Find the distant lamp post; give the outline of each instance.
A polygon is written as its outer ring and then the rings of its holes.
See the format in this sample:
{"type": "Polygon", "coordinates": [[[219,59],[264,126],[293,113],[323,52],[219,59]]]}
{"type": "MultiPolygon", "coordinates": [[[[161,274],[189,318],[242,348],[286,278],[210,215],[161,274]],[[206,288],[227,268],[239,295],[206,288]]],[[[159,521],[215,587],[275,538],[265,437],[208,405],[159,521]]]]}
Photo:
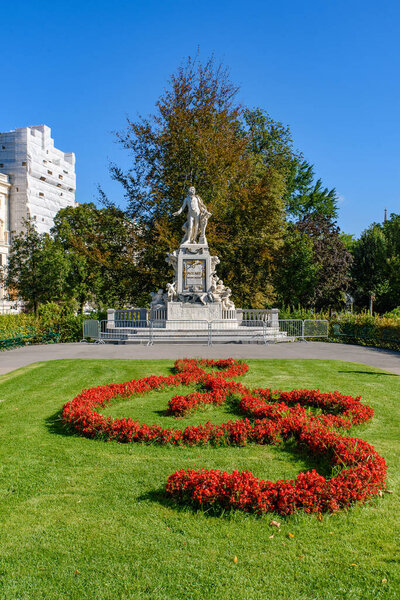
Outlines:
{"type": "Polygon", "coordinates": [[[353,310],[354,299],[350,294],[346,293],[346,299],[345,301],[346,309],[348,312],[352,312],[353,310]]]}

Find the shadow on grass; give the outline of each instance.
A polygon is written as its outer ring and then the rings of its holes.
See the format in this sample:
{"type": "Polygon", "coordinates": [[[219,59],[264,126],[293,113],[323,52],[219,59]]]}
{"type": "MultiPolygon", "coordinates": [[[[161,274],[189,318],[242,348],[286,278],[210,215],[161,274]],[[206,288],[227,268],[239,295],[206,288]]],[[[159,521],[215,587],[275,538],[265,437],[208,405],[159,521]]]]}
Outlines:
{"type": "MultiPolygon", "coordinates": [[[[222,518],[220,517],[231,518],[238,513],[243,514],[242,511],[233,509],[226,509],[216,506],[212,506],[205,508],[195,506],[189,501],[177,501],[168,496],[164,488],[159,488],[147,492],[137,497],[137,502],[146,502],[155,503],[165,507],[173,509],[179,512],[189,512],[193,514],[201,512],[207,517],[222,518]]],[[[279,449],[284,455],[284,460],[292,463],[302,459],[307,463],[300,471],[304,472],[314,469],[328,480],[337,475],[327,457],[320,457],[317,459],[312,455],[297,446],[293,439],[282,444],[279,449]]],[[[262,516],[255,513],[247,513],[250,517],[262,518],[262,516]]],[[[280,519],[286,519],[281,514],[280,519]]],[[[268,479],[259,477],[265,481],[268,479]]]]}
{"type": "Polygon", "coordinates": [[[385,376],[398,377],[399,375],[394,373],[374,372],[365,371],[353,370],[349,370],[343,371],[345,370],[341,371],[338,371],[338,373],[345,373],[343,374],[349,373],[353,374],[372,375],[385,376]]]}
{"type": "MultiPolygon", "coordinates": [[[[229,415],[243,418],[245,414],[239,407],[239,400],[232,395],[229,395],[224,402],[219,408],[223,408],[229,418],[229,415]]],[[[212,412],[217,406],[213,404],[206,403],[204,404],[200,404],[195,407],[183,416],[184,418],[190,416],[194,413],[202,413],[207,414],[207,412],[212,412]]],[[[153,413],[158,416],[165,417],[172,417],[175,423],[179,424],[180,416],[176,417],[167,413],[167,409],[160,410],[154,410],[153,413]]]]}
{"type": "MultiPolygon", "coordinates": [[[[156,503],[167,508],[171,508],[180,513],[189,513],[193,514],[202,513],[204,516],[218,519],[222,517],[229,519],[234,517],[238,513],[242,515],[245,514],[254,518],[262,518],[266,515],[260,515],[256,513],[243,513],[243,511],[232,509],[225,509],[215,506],[204,508],[200,507],[196,507],[189,503],[181,502],[175,500],[167,495],[165,489],[159,488],[160,489],[150,491],[143,494],[137,498],[137,501],[142,502],[147,502],[156,503]]],[[[285,519],[283,515],[280,520],[285,519]]],[[[270,516],[273,513],[269,513],[270,516]]]]}
{"type": "Polygon", "coordinates": [[[67,428],[62,421],[62,411],[58,411],[45,419],[45,423],[47,428],[49,432],[57,435],[67,436],[69,437],[73,436],[77,437],[78,435],[77,433],[67,428]]]}

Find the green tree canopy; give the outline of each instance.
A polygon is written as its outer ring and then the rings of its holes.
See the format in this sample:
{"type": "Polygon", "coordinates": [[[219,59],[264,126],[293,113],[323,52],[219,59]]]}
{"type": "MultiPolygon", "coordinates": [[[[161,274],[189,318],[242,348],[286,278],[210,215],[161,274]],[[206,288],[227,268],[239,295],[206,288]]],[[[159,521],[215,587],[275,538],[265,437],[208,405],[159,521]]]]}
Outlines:
{"type": "Polygon", "coordinates": [[[381,312],[389,311],[400,305],[400,215],[393,213],[385,223],[381,224],[373,223],[369,228],[365,230],[355,244],[353,252],[354,256],[354,262],[352,270],[352,288],[358,307],[363,308],[368,306],[371,312],[374,306],[381,312]]]}
{"type": "Polygon", "coordinates": [[[111,207],[98,209],[92,204],[82,204],[75,207],[68,207],[59,211],[56,217],[52,231],[55,241],[64,249],[70,264],[67,281],[69,289],[78,302],[81,310],[86,302],[90,301],[100,308],[111,306],[117,307],[132,304],[141,297],[141,274],[138,268],[137,238],[137,229],[121,210],[111,207]]]}
{"type": "Polygon", "coordinates": [[[33,221],[27,219],[24,232],[16,236],[10,249],[5,283],[10,293],[20,296],[36,314],[39,304],[68,297],[68,291],[66,281],[69,275],[70,265],[62,247],[47,234],[38,234],[33,221]]]}
{"type": "Polygon", "coordinates": [[[283,248],[280,255],[280,266],[276,274],[276,284],[279,299],[283,304],[292,306],[300,304],[304,307],[312,307],[316,309],[335,308],[343,305],[344,295],[350,282],[349,271],[352,259],[351,255],[340,238],[339,229],[330,219],[321,215],[310,215],[294,224],[289,224],[283,248]]]}
{"type": "Polygon", "coordinates": [[[298,219],[302,219],[309,215],[321,215],[329,219],[336,220],[338,212],[336,190],[324,187],[320,178],[315,181],[315,175],[314,166],[304,160],[300,156],[295,161],[293,159],[287,181],[287,191],[285,197],[287,213],[291,217],[298,219]]]}
{"type": "Polygon", "coordinates": [[[165,255],[180,244],[182,220],[171,216],[178,208],[190,185],[194,185],[212,214],[206,235],[212,251],[220,256],[219,274],[232,289],[235,302],[243,306],[263,307],[276,297],[273,281],[277,266],[277,255],[282,246],[285,229],[286,213],[295,218],[321,214],[328,218],[335,217],[337,208],[335,191],[324,188],[320,180],[314,181],[314,169],[294,150],[289,128],[274,119],[261,108],[250,109],[239,104],[237,97],[238,88],[230,81],[227,71],[211,59],[204,63],[189,58],[186,64],[170,77],[167,88],[157,100],[155,113],[146,118],[128,119],[127,130],[118,134],[118,140],[131,155],[131,167],[126,171],[114,164],[110,167],[112,177],[122,184],[130,216],[138,225],[139,264],[144,274],[142,285],[148,292],[170,280],[171,273],[165,262],[165,255]]]}
{"type": "Polygon", "coordinates": [[[289,131],[261,111],[245,111],[236,100],[237,88],[230,82],[227,72],[210,60],[204,66],[198,61],[189,59],[187,64],[171,77],[168,88],[157,101],[155,114],[146,119],[128,120],[128,130],[118,136],[120,141],[132,154],[132,168],[126,173],[114,165],[111,171],[113,177],[123,185],[130,215],[136,219],[142,236],[143,264],[152,266],[143,282],[148,291],[170,279],[171,275],[165,263],[165,254],[180,245],[182,220],[171,216],[179,207],[189,185],[194,185],[213,215],[208,227],[207,236],[211,248],[221,259],[219,271],[226,284],[231,285],[237,304],[262,306],[273,298],[272,276],[275,254],[282,244],[285,217],[284,208],[285,181],[291,152],[289,131]]]}

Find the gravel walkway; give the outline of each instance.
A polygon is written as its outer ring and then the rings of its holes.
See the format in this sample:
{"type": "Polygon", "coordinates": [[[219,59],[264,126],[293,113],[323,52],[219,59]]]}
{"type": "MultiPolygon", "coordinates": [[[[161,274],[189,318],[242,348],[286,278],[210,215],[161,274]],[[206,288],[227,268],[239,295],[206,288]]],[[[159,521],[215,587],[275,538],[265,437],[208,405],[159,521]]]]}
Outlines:
{"type": "Polygon", "coordinates": [[[361,363],[382,369],[400,375],[400,353],[387,350],[368,348],[359,346],[320,342],[283,343],[264,345],[236,344],[221,344],[210,347],[203,345],[160,344],[149,347],[140,345],[114,345],[110,344],[98,345],[76,343],[70,344],[57,344],[28,346],[12,350],[0,352],[0,375],[28,365],[34,362],[73,358],[91,359],[95,358],[108,359],[173,359],[186,357],[221,358],[263,358],[340,360],[361,363]]]}

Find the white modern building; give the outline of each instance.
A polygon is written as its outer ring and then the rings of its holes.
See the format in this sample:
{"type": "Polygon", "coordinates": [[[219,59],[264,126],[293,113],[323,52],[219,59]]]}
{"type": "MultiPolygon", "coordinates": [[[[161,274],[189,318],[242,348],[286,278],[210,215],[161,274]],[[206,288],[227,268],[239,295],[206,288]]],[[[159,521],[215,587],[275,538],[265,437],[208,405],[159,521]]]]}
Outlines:
{"type": "Polygon", "coordinates": [[[23,222],[28,216],[35,221],[37,229],[40,233],[47,232],[52,228],[54,216],[62,208],[75,205],[76,178],[75,173],[75,153],[66,153],[54,147],[54,141],[51,136],[51,129],[44,125],[16,129],[9,132],[0,133],[0,172],[8,175],[11,185],[9,203],[9,229],[11,235],[20,233],[23,229],[23,222]]]}
{"type": "MultiPolygon", "coordinates": [[[[62,208],[76,205],[75,198],[76,182],[74,153],[66,153],[54,147],[54,141],[51,136],[51,129],[44,125],[14,129],[0,134],[0,268],[3,272],[6,267],[8,254],[13,235],[21,233],[24,229],[24,219],[32,218],[39,233],[49,232],[53,224],[56,213],[62,208]]],[[[7,301],[6,291],[0,282],[0,313],[10,311],[15,304],[7,301]]]]}
{"type": "MultiPolygon", "coordinates": [[[[4,274],[7,266],[10,234],[9,227],[9,199],[11,186],[8,175],[4,174],[0,172],[0,275],[4,274]]],[[[0,315],[4,312],[10,312],[14,303],[9,302],[4,288],[1,283],[1,278],[0,281],[0,315]]]]}
{"type": "MultiPolygon", "coordinates": [[[[6,266],[9,246],[9,195],[11,186],[8,175],[4,174],[0,172],[0,270],[3,271],[6,266]]],[[[4,291],[0,284],[0,302],[4,300],[4,291]]]]}

